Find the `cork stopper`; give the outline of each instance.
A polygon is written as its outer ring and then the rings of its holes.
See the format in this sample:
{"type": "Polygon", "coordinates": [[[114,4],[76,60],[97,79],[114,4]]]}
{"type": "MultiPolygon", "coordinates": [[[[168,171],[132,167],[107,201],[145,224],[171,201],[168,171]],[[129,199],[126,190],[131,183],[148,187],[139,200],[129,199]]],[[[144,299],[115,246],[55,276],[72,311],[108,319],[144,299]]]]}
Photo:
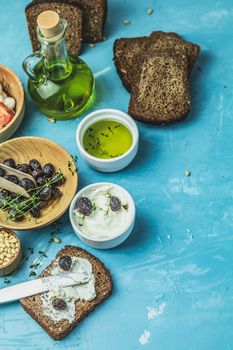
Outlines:
{"type": "Polygon", "coordinates": [[[61,30],[60,25],[60,19],[58,14],[54,11],[48,10],[49,11],[44,11],[41,13],[40,14],[37,19],[37,23],[41,33],[42,33],[44,37],[49,38],[56,36],[60,33],[61,30]]]}

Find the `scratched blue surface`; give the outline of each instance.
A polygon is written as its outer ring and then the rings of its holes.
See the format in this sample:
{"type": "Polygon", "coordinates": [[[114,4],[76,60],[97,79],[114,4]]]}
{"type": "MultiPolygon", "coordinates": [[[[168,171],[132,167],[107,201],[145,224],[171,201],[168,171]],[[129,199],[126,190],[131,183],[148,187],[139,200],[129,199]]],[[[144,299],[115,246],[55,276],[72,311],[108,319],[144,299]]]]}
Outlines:
{"type": "MultiPolygon", "coordinates": [[[[135,200],[137,208],[137,218],[135,228],[130,238],[121,246],[109,251],[98,251],[87,248],[104,262],[111,270],[114,282],[113,296],[81,323],[73,333],[61,342],[55,342],[29,317],[17,303],[0,307],[0,348],[6,350],[30,349],[41,350],[53,349],[108,350],[131,350],[143,348],[153,350],[233,350],[232,318],[233,314],[233,234],[232,230],[233,216],[232,190],[233,108],[233,7],[232,0],[157,0],[109,0],[109,12],[106,31],[107,40],[93,48],[85,48],[82,57],[90,66],[96,76],[97,98],[91,110],[103,108],[117,108],[127,112],[129,96],[122,86],[112,61],[112,46],[115,39],[122,36],[136,36],[148,34],[153,30],[174,31],[201,45],[202,53],[191,78],[192,101],[192,111],[188,120],[182,123],[164,128],[138,124],[140,132],[140,150],[134,162],[126,169],[116,174],[103,174],[90,169],[83,160],[79,157],[79,188],[97,181],[112,181],[123,186],[130,191],[135,200]],[[149,17],[146,12],[151,7],[155,12],[149,17]],[[185,177],[185,169],[191,170],[191,177],[185,177]],[[132,22],[126,26],[121,22],[127,18],[132,22]],[[149,341],[143,345],[143,334],[147,335],[149,341]]],[[[24,14],[25,0],[1,0],[0,21],[0,62],[15,70],[26,87],[26,77],[21,68],[22,61],[31,51],[24,14]]],[[[51,124],[37,110],[27,95],[27,107],[24,121],[20,129],[14,136],[34,135],[49,138],[61,144],[72,154],[77,154],[75,132],[79,120],[51,124]]],[[[46,246],[52,227],[46,229],[20,233],[26,253],[29,246],[35,247],[34,253],[12,280],[12,284],[28,278],[29,266],[38,255],[38,251],[46,246]]],[[[52,244],[48,251],[48,258],[44,258],[39,270],[43,269],[50,261],[58,250],[66,244],[74,244],[85,247],[73,233],[66,214],[62,219],[61,244],[52,244]]]]}

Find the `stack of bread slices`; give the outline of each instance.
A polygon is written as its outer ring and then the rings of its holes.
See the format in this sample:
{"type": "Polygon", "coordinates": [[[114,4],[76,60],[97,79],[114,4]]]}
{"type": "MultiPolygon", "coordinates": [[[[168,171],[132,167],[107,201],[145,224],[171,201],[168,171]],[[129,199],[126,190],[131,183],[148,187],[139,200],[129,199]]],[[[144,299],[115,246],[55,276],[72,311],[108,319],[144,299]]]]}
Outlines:
{"type": "Polygon", "coordinates": [[[86,43],[93,43],[104,40],[104,29],[107,13],[107,0],[34,0],[28,4],[25,9],[29,33],[32,45],[34,51],[38,50],[40,47],[37,37],[37,18],[40,13],[44,11],[51,10],[57,12],[61,18],[66,20],[68,23],[68,27],[66,37],[68,51],[72,54],[79,54],[81,50],[81,45],[82,41],[86,43]]]}
{"type": "Polygon", "coordinates": [[[129,105],[129,114],[136,119],[140,121],[157,124],[167,124],[185,119],[190,111],[189,77],[200,52],[199,46],[183,39],[177,33],[168,33],[157,31],[147,37],[129,38],[125,38],[117,39],[114,44],[114,59],[117,70],[124,86],[131,94],[129,105]]]}

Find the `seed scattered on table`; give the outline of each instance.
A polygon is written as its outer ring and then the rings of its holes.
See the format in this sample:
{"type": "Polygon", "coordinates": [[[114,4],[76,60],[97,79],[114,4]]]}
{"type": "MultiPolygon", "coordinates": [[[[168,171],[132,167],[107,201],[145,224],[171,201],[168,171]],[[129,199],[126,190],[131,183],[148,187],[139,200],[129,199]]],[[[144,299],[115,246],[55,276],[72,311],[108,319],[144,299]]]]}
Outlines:
{"type": "Polygon", "coordinates": [[[186,177],[189,177],[191,174],[191,172],[187,169],[185,172],[186,177]]]}
{"type": "Polygon", "coordinates": [[[124,20],[123,21],[124,26],[125,25],[128,25],[132,22],[130,20],[126,19],[124,20]]]}
{"type": "Polygon", "coordinates": [[[148,16],[149,15],[153,14],[153,9],[148,9],[147,12],[148,16]]]}
{"type": "Polygon", "coordinates": [[[87,45],[89,46],[87,47],[94,48],[95,46],[95,44],[91,43],[87,45]]]}
{"type": "Polygon", "coordinates": [[[51,123],[56,123],[56,120],[52,118],[47,118],[47,120],[51,123]]]}
{"type": "Polygon", "coordinates": [[[57,237],[54,237],[53,239],[55,243],[60,244],[61,243],[61,239],[57,237]]]}

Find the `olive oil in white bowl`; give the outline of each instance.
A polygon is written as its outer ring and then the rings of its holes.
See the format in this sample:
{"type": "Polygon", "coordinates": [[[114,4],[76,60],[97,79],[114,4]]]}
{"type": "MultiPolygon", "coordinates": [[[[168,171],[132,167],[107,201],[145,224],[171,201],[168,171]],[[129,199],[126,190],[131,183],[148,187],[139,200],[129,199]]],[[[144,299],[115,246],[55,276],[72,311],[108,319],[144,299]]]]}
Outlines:
{"type": "Polygon", "coordinates": [[[137,125],[131,117],[125,113],[114,109],[103,109],[92,113],[85,117],[78,126],[76,134],[76,139],[78,148],[82,156],[91,166],[97,170],[105,172],[114,172],[124,168],[129,165],[136,155],[138,150],[139,136],[137,125]]]}

